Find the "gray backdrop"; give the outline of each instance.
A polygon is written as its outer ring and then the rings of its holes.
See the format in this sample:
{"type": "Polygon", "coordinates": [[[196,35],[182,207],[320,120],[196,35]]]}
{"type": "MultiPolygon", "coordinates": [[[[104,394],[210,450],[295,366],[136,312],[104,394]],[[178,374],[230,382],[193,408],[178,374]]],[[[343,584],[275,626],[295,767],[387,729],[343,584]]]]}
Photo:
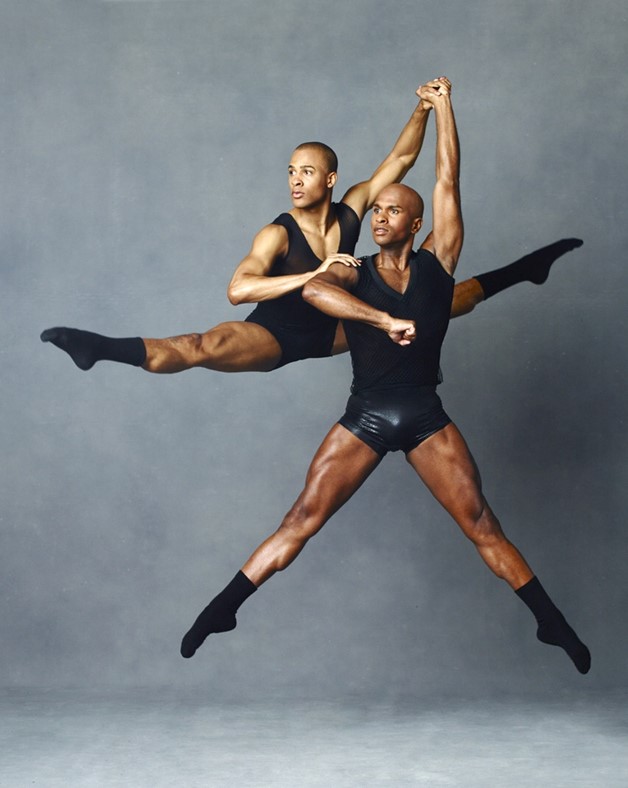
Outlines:
{"type": "MultiPolygon", "coordinates": [[[[13,686],[171,686],[183,692],[201,687],[216,697],[346,696],[409,697],[430,694],[532,692],[620,686],[626,682],[626,352],[625,192],[626,10],[623,0],[380,2],[373,0],[232,0],[228,2],[3,2],[0,25],[2,289],[2,634],[0,652],[4,683],[13,686]],[[256,544],[274,528],[299,491],[312,452],[344,407],[350,376],[347,358],[304,362],[271,374],[224,375],[198,370],[164,378],[105,362],[86,374],[37,336],[44,327],[65,323],[117,335],[161,336],[197,330],[249,313],[226,302],[226,284],[257,230],[289,205],[285,174],[291,148],[305,139],[322,139],[336,148],[341,161],[338,194],[370,173],[388,151],[415,104],[414,87],[443,72],[452,79],[463,154],[462,189],[467,234],[458,281],[562,237],[579,235],[586,244],[557,264],[544,288],[521,284],[451,325],[443,357],[445,405],[466,436],[482,470],[487,496],[511,536],[592,649],[595,668],[583,680],[560,651],[536,644],[532,617],[506,586],[494,578],[398,455],[391,457],[287,572],[274,578],[242,608],[236,632],[214,638],[189,662],[178,656],[180,638],[202,606],[230,579],[256,544]]],[[[430,126],[422,159],[407,180],[429,197],[433,181],[434,133],[430,126]]],[[[373,247],[365,230],[358,251],[373,247]]]]}

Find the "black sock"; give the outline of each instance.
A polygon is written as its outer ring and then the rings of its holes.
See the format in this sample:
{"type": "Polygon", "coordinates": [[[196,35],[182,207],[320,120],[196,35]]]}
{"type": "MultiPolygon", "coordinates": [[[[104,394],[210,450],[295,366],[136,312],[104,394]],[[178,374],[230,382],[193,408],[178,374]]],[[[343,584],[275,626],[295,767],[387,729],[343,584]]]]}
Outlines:
{"type": "Polygon", "coordinates": [[[199,615],[190,629],[185,635],[182,640],[180,651],[184,658],[191,658],[211,633],[227,632],[234,629],[237,623],[235,614],[240,606],[257,588],[240,570],[230,583],[205,608],[199,615]]]}
{"type": "Polygon", "coordinates": [[[560,240],[550,245],[537,250],[502,268],[478,275],[474,277],[481,285],[485,299],[523,281],[529,281],[540,285],[547,280],[551,266],[559,257],[583,244],[582,239],[572,238],[560,240]]]}
{"type": "Polygon", "coordinates": [[[140,337],[128,338],[111,338],[98,334],[73,328],[55,327],[45,330],[40,336],[42,341],[51,343],[68,353],[76,365],[83,370],[89,370],[99,360],[109,360],[141,367],[146,358],[146,349],[143,341],[140,337]]]}
{"type": "Polygon", "coordinates": [[[591,656],[589,650],[580,640],[574,631],[566,621],[559,609],[555,606],[537,578],[533,577],[530,581],[515,592],[529,608],[535,616],[538,625],[537,632],[537,638],[542,642],[563,648],[571,659],[580,673],[585,674],[590,670],[591,656]]]}

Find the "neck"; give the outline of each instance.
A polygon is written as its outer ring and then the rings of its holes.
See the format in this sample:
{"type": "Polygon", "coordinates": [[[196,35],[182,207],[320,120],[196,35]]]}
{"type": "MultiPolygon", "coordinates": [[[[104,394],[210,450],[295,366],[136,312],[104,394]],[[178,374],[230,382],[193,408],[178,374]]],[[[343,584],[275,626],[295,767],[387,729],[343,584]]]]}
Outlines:
{"type": "Polygon", "coordinates": [[[381,268],[393,268],[399,270],[404,270],[408,267],[413,251],[412,247],[414,239],[413,235],[401,245],[381,247],[375,259],[375,264],[381,268]]]}
{"type": "Polygon", "coordinates": [[[304,208],[294,207],[290,212],[291,214],[298,223],[303,226],[309,226],[323,229],[327,229],[334,219],[331,208],[331,195],[322,202],[304,208]]]}

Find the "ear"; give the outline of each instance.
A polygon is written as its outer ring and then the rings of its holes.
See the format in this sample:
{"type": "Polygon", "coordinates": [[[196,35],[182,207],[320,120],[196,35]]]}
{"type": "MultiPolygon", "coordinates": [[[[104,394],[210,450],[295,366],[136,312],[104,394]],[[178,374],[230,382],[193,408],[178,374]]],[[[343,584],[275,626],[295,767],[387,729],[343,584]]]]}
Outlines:
{"type": "Polygon", "coordinates": [[[413,220],[411,228],[411,233],[414,235],[419,232],[420,228],[422,227],[423,221],[422,217],[418,217],[413,220]]]}
{"type": "Polygon", "coordinates": [[[336,172],[332,172],[328,174],[327,181],[327,185],[330,189],[334,187],[337,181],[337,174],[336,172]]]}

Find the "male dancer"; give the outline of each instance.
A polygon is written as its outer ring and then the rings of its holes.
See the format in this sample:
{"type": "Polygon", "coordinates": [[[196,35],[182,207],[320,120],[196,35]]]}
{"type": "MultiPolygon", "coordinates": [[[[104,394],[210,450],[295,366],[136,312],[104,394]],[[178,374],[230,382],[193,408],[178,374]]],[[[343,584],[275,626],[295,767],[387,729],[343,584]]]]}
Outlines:
{"type": "MultiPolygon", "coordinates": [[[[149,372],[172,373],[199,367],[226,372],[249,371],[269,371],[300,359],[333,355],[348,349],[341,324],[302,301],[301,289],[314,275],[324,272],[330,264],[326,259],[335,252],[353,255],[362,220],[379,190],[403,179],[416,160],[421,148],[431,105],[421,99],[391,151],[369,179],[350,188],[339,203],[332,203],[332,191],[337,179],[337,159],[332,149],[320,143],[303,143],[293,153],[288,170],[293,210],[281,215],[257,234],[249,253],[238,266],[227,291],[233,304],[260,302],[247,320],[225,322],[201,334],[195,333],[163,339],[113,338],[77,329],[61,327],[46,329],[40,337],[67,352],[79,368],[87,371],[99,360],[110,360],[142,367],[149,372]]],[[[463,282],[455,287],[451,316],[469,313],[478,302],[520,281],[544,282],[555,259],[582,243],[577,239],[564,239],[528,255],[506,267],[463,282]]],[[[426,84],[443,95],[448,94],[452,85],[444,76],[426,84]]],[[[357,265],[347,258],[346,265],[357,265]]]]}
{"type": "Polygon", "coordinates": [[[436,392],[441,346],[448,326],[453,289],[453,275],[462,246],[463,234],[459,187],[459,144],[450,95],[427,85],[419,94],[434,107],[437,131],[436,182],[433,194],[433,228],[415,255],[412,250],[414,238],[422,223],[423,203],[417,192],[400,184],[386,186],[376,198],[371,221],[372,235],[380,250],[358,268],[347,266],[346,255],[335,255],[336,264],[310,281],[304,288],[303,299],[330,316],[344,320],[354,371],[353,392],[344,415],[323,441],[309,469],[305,488],[276,531],[257,548],[228,586],[203,610],[182,640],[181,655],[189,659],[210,633],[232,630],[236,625],[236,611],[245,599],[276,572],[284,569],[296,558],[307,542],[364,482],[388,451],[400,450],[434,496],[452,516],[494,574],[505,580],[530,609],[537,620],[537,636],[542,642],[562,647],[582,674],[590,669],[590,654],[549,597],[517,548],[509,541],[483,495],[478,469],[462,436],[446,414],[436,392]]]}

